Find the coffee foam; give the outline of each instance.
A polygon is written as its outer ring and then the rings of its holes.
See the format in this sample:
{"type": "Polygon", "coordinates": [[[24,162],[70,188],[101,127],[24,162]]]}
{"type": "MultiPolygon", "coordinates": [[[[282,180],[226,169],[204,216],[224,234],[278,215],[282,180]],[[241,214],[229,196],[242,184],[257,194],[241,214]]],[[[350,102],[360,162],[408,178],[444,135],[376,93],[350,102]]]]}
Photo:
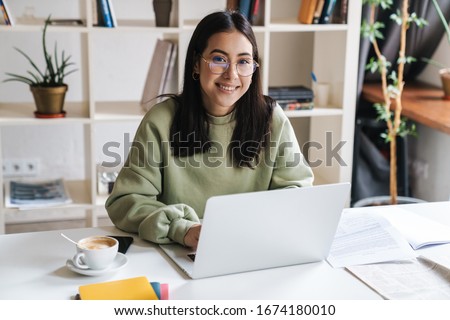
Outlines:
{"type": "Polygon", "coordinates": [[[116,242],[112,239],[108,238],[89,238],[79,242],[80,247],[90,250],[96,250],[109,248],[114,246],[116,242]]]}

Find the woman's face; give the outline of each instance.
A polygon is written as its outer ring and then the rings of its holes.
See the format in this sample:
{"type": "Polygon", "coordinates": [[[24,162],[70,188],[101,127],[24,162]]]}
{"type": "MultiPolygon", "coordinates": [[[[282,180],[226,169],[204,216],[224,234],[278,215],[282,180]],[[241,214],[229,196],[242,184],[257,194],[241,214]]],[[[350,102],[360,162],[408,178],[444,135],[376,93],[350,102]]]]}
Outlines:
{"type": "Polygon", "coordinates": [[[194,69],[200,75],[199,79],[201,87],[202,99],[205,107],[208,113],[214,116],[223,116],[233,111],[235,104],[245,93],[248,89],[251,83],[252,76],[242,76],[238,74],[236,63],[240,64],[253,63],[253,49],[251,43],[244,35],[237,31],[231,32],[223,32],[215,34],[209,38],[208,45],[202,53],[203,59],[200,57],[194,69]],[[211,71],[207,62],[222,63],[232,63],[223,74],[215,74],[211,71]]]}

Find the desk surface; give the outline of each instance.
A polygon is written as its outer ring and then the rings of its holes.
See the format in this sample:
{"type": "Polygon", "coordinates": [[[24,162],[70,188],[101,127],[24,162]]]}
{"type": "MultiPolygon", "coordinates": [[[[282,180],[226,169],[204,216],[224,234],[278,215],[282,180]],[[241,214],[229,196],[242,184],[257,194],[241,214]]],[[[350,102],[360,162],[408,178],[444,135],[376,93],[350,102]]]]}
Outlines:
{"type": "MultiPolygon", "coordinates": [[[[349,273],[343,269],[333,269],[326,261],[322,262],[257,271],[197,280],[190,280],[161,252],[158,246],[141,240],[135,236],[135,241],[126,254],[129,260],[127,266],[115,273],[94,277],[79,275],[67,269],[64,262],[75,253],[74,245],[62,238],[59,231],[40,232],[5,235],[0,236],[0,299],[56,299],[71,299],[77,292],[80,285],[146,275],[149,280],[169,284],[170,299],[280,299],[284,300],[295,299],[381,299],[381,297],[349,273]]],[[[423,204],[405,205],[407,209],[450,225],[450,202],[436,202],[423,204]]],[[[99,234],[110,234],[121,235],[125,233],[111,227],[64,230],[65,234],[74,239],[99,234]]],[[[423,250],[436,250],[450,254],[450,245],[442,245],[423,250]]]]}
{"type": "MultiPolygon", "coordinates": [[[[450,101],[442,99],[443,95],[443,91],[440,89],[426,85],[413,83],[414,84],[406,84],[405,87],[402,98],[402,102],[403,110],[402,114],[412,120],[427,126],[441,131],[450,135],[450,101]]],[[[368,101],[374,103],[383,101],[380,84],[371,84],[364,84],[362,92],[362,97],[368,101]]]]}

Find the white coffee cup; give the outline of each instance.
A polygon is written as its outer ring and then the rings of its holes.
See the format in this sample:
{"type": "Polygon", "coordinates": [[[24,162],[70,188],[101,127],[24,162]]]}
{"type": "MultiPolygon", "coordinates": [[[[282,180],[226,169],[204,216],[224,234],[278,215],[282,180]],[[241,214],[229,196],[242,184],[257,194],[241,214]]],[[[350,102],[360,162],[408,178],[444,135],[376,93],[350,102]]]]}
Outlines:
{"type": "Polygon", "coordinates": [[[104,236],[93,236],[82,239],[77,242],[77,252],[72,260],[75,266],[80,269],[88,269],[97,270],[104,269],[110,266],[114,260],[118,252],[118,242],[115,238],[104,236]]]}

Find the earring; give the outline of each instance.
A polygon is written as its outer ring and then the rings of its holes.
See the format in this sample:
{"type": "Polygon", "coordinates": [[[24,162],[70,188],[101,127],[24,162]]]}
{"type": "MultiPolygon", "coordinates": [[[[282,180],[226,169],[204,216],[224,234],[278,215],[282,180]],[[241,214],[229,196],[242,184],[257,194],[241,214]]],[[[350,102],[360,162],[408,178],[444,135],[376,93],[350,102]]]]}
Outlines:
{"type": "Polygon", "coordinates": [[[194,81],[198,81],[199,79],[199,73],[193,72],[192,75],[192,77],[194,81]]]}

